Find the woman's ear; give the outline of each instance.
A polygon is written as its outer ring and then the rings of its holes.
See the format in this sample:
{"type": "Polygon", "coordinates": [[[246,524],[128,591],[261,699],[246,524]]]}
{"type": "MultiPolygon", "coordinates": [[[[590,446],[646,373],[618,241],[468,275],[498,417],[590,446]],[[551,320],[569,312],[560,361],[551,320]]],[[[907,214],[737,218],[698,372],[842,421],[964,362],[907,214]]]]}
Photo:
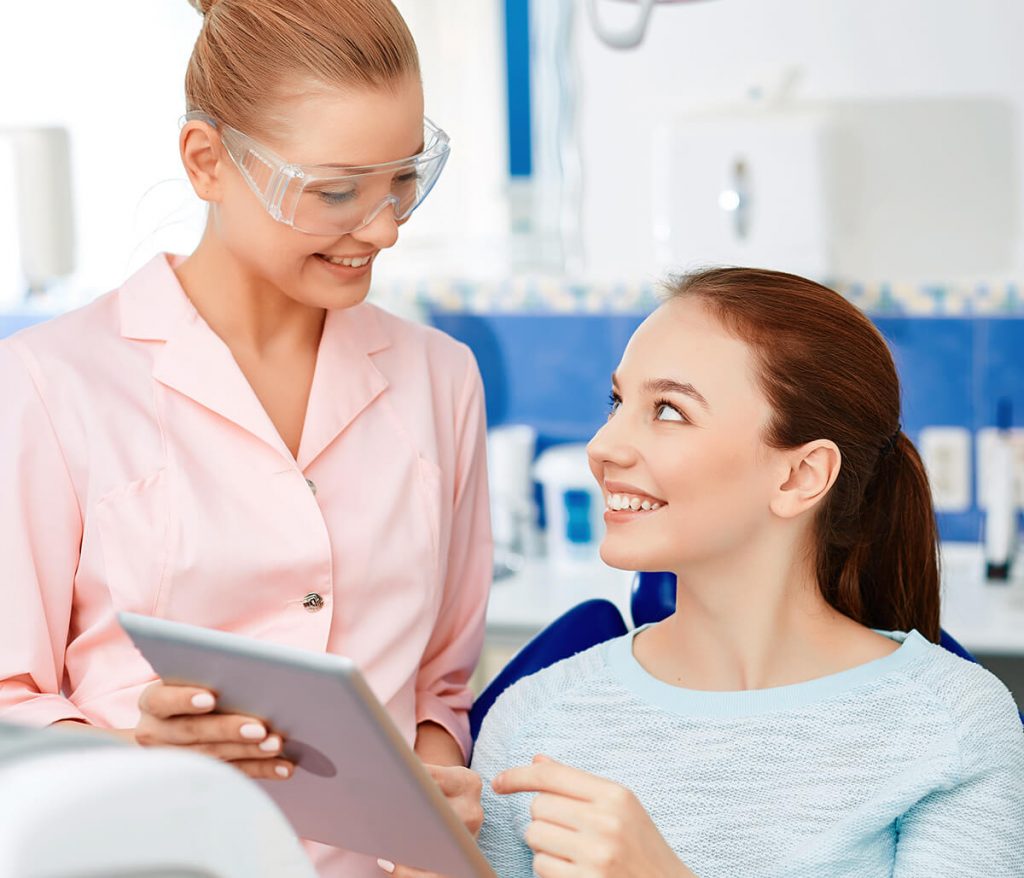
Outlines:
{"type": "Polygon", "coordinates": [[[220,139],[215,130],[209,124],[199,121],[190,121],[182,128],[179,138],[179,148],[184,167],[193,188],[199,198],[210,203],[220,201],[222,189],[220,177],[223,167],[220,159],[222,155],[220,139]]]}
{"type": "Polygon", "coordinates": [[[775,491],[770,504],[773,513],[782,518],[794,518],[811,509],[823,500],[835,482],[841,469],[841,454],[837,445],[829,440],[817,440],[783,453],[788,460],[788,470],[782,482],[775,491]]]}

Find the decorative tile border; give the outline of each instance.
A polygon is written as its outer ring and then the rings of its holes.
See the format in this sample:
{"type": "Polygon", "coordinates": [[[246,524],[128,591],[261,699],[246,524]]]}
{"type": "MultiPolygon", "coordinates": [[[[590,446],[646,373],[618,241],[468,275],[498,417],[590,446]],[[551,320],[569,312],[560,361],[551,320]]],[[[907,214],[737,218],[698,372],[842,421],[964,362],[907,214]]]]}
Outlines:
{"type": "Polygon", "coordinates": [[[915,284],[881,283],[877,284],[837,283],[832,286],[868,313],[881,315],[928,316],[992,316],[1024,317],[1024,297],[1020,283],[1014,281],[950,284],[915,284]]]}
{"type": "MultiPolygon", "coordinates": [[[[661,302],[660,284],[656,281],[601,283],[570,282],[559,278],[521,276],[495,281],[456,280],[392,282],[382,285],[374,295],[385,303],[467,313],[647,313],[661,302]]],[[[829,284],[869,314],[896,316],[992,316],[1024,317],[1024,281],[996,281],[971,283],[933,284],[833,282],[829,284]]]]}

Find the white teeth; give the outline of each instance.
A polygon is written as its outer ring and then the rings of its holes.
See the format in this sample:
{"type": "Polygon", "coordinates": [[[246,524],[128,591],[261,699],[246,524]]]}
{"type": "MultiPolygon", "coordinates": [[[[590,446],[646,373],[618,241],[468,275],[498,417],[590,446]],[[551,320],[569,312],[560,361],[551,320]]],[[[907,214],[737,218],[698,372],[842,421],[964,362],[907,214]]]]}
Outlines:
{"type": "Polygon", "coordinates": [[[633,496],[621,494],[608,494],[606,500],[606,504],[607,508],[613,511],[652,511],[661,507],[661,503],[637,496],[633,496]]]}
{"type": "Polygon", "coordinates": [[[325,259],[333,264],[359,268],[365,265],[370,261],[371,256],[350,258],[352,257],[334,257],[326,256],[325,259]]]}

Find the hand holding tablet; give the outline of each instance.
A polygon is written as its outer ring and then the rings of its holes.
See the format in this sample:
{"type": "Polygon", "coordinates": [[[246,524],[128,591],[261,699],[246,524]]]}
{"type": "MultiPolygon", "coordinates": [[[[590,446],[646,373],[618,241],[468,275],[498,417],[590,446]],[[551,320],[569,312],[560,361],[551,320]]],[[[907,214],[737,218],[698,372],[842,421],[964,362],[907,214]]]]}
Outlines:
{"type": "MultiPolygon", "coordinates": [[[[130,614],[120,614],[119,621],[166,684],[188,685],[213,692],[220,710],[233,714],[232,723],[252,717],[283,738],[283,758],[294,764],[294,774],[288,781],[256,780],[281,808],[301,837],[356,851],[410,867],[433,871],[451,878],[495,878],[494,872],[422,763],[407,744],[352,662],[344,657],[320,654],[185,624],[130,614]]],[[[224,717],[206,714],[195,719],[215,721],[224,717]]]]}
{"type": "Polygon", "coordinates": [[[294,765],[282,757],[283,739],[256,717],[219,713],[215,697],[208,691],[192,686],[172,685],[160,680],[147,687],[140,699],[141,718],[134,732],[135,741],[142,746],[183,746],[229,763],[254,779],[284,780],[292,776],[294,765]]]}

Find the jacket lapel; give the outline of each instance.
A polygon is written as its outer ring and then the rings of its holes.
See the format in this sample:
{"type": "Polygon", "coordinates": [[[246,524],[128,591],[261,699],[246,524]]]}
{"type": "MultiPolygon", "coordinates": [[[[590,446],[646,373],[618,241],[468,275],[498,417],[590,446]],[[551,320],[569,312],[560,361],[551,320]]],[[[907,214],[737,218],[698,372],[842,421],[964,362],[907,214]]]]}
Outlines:
{"type": "MultiPolygon", "coordinates": [[[[292,456],[225,343],[205,323],[186,296],[172,269],[182,260],[160,254],[128,280],[119,292],[122,336],[133,339],[165,342],[154,358],[153,378],[256,436],[290,460],[292,456]]],[[[375,308],[364,303],[350,308],[327,311],[296,463],[304,471],[389,384],[374,364],[370,355],[390,346],[390,339],[375,308]]]]}
{"type": "Polygon", "coordinates": [[[389,346],[390,340],[374,307],[364,303],[349,308],[327,311],[297,461],[300,469],[304,470],[388,387],[388,381],[374,364],[371,355],[389,346]]]}
{"type": "Polygon", "coordinates": [[[240,427],[263,441],[290,460],[291,454],[225,344],[202,319],[186,296],[173,270],[184,258],[160,254],[129,279],[118,291],[122,336],[136,340],[164,342],[154,357],[153,374],[154,379],[240,427]]]}

